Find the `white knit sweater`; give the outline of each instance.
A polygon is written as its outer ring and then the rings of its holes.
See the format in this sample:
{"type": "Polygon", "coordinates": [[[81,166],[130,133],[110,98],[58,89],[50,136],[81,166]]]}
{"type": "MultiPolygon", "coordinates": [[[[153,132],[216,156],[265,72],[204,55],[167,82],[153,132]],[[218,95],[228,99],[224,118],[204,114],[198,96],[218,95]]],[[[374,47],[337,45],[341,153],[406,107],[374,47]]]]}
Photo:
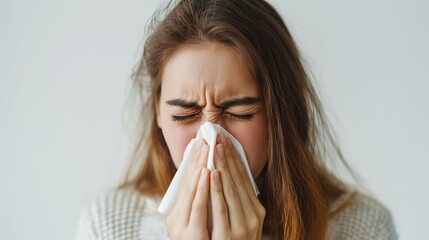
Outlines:
{"type": "MultiPolygon", "coordinates": [[[[78,225],[76,240],[130,240],[153,239],[169,239],[168,231],[164,217],[157,212],[157,210],[160,200],[140,195],[137,192],[129,190],[115,190],[103,194],[89,203],[83,210],[78,225]]],[[[342,209],[334,218],[330,220],[327,235],[327,240],[395,240],[397,237],[390,212],[380,203],[376,200],[363,194],[357,194],[346,208],[342,209]]],[[[332,204],[331,209],[332,210],[339,206],[352,195],[344,194],[332,204]]]]}

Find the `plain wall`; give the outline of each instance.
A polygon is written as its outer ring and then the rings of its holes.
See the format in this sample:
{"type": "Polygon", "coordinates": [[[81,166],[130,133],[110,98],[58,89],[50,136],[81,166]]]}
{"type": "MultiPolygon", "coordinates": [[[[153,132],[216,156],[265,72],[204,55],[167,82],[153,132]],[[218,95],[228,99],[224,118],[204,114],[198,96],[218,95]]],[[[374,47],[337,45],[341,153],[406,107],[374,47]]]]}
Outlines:
{"type": "MultiPolygon", "coordinates": [[[[145,24],[152,12],[159,5],[159,1],[39,1],[0,1],[0,239],[73,239],[77,222],[83,204],[117,182],[124,170],[129,148],[124,122],[124,107],[127,96],[131,73],[140,56],[145,24]]],[[[392,211],[399,236],[403,239],[428,239],[429,194],[428,190],[429,144],[428,79],[429,31],[428,2],[416,0],[404,1],[279,1],[272,1],[283,16],[321,90],[323,99],[339,136],[340,143],[350,164],[366,180],[365,185],[392,211]]]]}

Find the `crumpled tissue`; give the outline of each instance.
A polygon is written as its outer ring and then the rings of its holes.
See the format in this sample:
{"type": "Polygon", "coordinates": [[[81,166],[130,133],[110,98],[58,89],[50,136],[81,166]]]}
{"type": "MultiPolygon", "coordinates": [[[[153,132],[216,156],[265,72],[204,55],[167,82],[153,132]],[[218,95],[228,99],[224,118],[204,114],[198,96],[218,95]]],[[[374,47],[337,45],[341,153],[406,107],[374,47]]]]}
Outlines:
{"type": "Polygon", "coordinates": [[[181,184],[183,180],[186,169],[189,164],[191,154],[198,140],[204,139],[210,147],[207,162],[207,168],[211,171],[215,169],[213,159],[216,143],[216,139],[218,134],[222,133],[230,139],[246,169],[247,173],[252,184],[256,195],[260,194],[254,179],[253,179],[246,155],[242,146],[231,134],[222,127],[220,125],[209,122],[205,122],[199,129],[196,137],[191,140],[184,151],[183,160],[171,182],[159,206],[158,211],[164,214],[168,215],[172,210],[177,200],[179,193],[181,184]]]}

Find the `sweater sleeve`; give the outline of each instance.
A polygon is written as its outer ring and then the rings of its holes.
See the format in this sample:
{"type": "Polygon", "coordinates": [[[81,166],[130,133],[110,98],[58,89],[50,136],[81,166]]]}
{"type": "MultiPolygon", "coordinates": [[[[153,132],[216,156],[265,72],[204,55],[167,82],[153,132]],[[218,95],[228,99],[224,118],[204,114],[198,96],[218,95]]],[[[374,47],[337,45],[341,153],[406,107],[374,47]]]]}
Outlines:
{"type": "Polygon", "coordinates": [[[113,191],[109,191],[99,195],[85,206],[82,211],[77,225],[78,225],[75,237],[76,240],[139,240],[143,238],[148,239],[168,239],[168,232],[164,217],[157,212],[157,208],[159,204],[159,200],[143,196],[134,191],[126,190],[117,190],[113,191]]]}
{"type": "Polygon", "coordinates": [[[387,212],[387,213],[383,218],[382,216],[378,224],[378,229],[376,233],[376,238],[374,239],[381,240],[396,240],[398,239],[395,228],[394,224],[393,219],[389,212],[387,212]]]}
{"type": "Polygon", "coordinates": [[[327,240],[393,240],[397,240],[397,236],[394,225],[392,216],[389,210],[382,204],[373,198],[359,193],[352,199],[348,206],[343,209],[330,220],[327,240]]]}
{"type": "Polygon", "coordinates": [[[98,234],[97,232],[99,228],[98,229],[96,225],[97,223],[96,211],[97,207],[97,202],[94,201],[86,205],[81,211],[77,226],[77,230],[75,236],[75,240],[93,240],[97,239],[98,234]]]}

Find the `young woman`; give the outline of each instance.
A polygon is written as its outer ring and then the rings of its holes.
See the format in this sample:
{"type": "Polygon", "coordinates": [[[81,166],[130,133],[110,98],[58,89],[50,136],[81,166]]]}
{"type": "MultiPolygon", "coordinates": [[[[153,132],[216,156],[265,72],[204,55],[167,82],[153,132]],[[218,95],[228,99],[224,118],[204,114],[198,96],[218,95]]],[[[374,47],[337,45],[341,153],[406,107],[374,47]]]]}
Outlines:
{"type": "Polygon", "coordinates": [[[135,74],[133,85],[143,103],[140,109],[140,136],[126,180],[118,188],[94,201],[83,214],[78,233],[78,239],[311,239],[397,239],[389,210],[376,200],[353,190],[327,170],[327,162],[337,159],[345,164],[325,117],[319,100],[302,64],[298,50],[283,20],[273,7],[261,0],[183,0],[171,3],[154,17],[152,32],[146,40],[142,60],[135,74]],[[193,152],[179,196],[171,213],[167,217],[157,212],[158,205],[182,160],[185,148],[195,136],[200,126],[207,121],[218,124],[234,136],[244,148],[251,171],[260,191],[259,196],[255,194],[238,155],[227,137],[218,135],[214,161],[217,170],[206,169],[208,149],[207,142],[201,141],[193,152]],[[157,16],[164,16],[158,22],[157,16]]]}

